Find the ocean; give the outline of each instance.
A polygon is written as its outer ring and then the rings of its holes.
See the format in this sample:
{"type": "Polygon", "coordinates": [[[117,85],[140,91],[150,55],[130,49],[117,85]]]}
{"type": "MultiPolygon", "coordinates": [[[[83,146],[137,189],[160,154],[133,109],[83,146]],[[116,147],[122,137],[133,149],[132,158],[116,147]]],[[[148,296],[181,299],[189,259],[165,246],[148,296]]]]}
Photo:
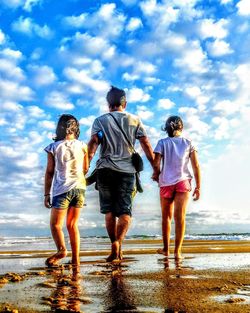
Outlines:
{"type": "MultiPolygon", "coordinates": [[[[36,237],[26,236],[24,237],[0,237],[0,251],[34,251],[55,250],[55,245],[53,239],[50,237],[36,237]]],[[[222,233],[218,234],[190,234],[185,235],[185,240],[222,240],[231,241],[229,240],[239,241],[250,240],[250,233],[222,233]]],[[[110,243],[108,237],[81,237],[81,251],[95,251],[106,250],[110,248],[110,243]]],[[[126,247],[129,248],[133,248],[134,246],[139,244],[140,248],[144,248],[143,241],[145,239],[145,247],[149,248],[148,240],[151,240],[150,245],[152,248],[160,246],[159,239],[161,239],[161,235],[151,236],[135,236],[127,236],[126,247]],[[136,241],[138,239],[139,243],[136,241]]],[[[66,237],[65,239],[68,247],[70,247],[69,243],[69,239],[66,237]]]]}

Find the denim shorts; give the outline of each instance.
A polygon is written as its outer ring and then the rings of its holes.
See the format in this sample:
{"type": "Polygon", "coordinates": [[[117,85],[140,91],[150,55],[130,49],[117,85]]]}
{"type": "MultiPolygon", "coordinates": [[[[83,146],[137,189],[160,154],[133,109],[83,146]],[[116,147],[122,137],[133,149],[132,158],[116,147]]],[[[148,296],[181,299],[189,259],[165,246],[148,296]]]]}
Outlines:
{"type": "Polygon", "coordinates": [[[84,204],[85,196],[85,191],[84,189],[80,189],[74,188],[69,191],[65,193],[58,195],[57,195],[52,198],[52,207],[58,209],[67,209],[70,207],[82,208],[84,204]]]}
{"type": "Polygon", "coordinates": [[[107,168],[97,169],[97,187],[99,192],[100,208],[101,213],[105,214],[111,212],[118,217],[123,214],[131,216],[132,214],[132,201],[134,196],[136,192],[135,183],[135,173],[127,173],[115,171],[107,168]]]}

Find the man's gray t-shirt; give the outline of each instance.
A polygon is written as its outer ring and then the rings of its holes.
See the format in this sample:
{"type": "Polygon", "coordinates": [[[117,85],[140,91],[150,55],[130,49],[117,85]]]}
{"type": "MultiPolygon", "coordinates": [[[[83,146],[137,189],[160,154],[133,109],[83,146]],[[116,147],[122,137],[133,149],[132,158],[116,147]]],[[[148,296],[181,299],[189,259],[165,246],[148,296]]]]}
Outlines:
{"type": "Polygon", "coordinates": [[[146,132],[139,118],[135,115],[126,112],[115,111],[105,114],[95,119],[92,127],[91,136],[95,135],[102,130],[103,136],[100,147],[100,157],[96,165],[97,169],[105,168],[109,168],[116,171],[130,173],[135,173],[135,169],[132,163],[131,159],[132,149],[125,138],[120,129],[110,114],[112,114],[115,118],[126,134],[132,144],[134,145],[136,140],[142,137],[146,136],[146,132]]]}

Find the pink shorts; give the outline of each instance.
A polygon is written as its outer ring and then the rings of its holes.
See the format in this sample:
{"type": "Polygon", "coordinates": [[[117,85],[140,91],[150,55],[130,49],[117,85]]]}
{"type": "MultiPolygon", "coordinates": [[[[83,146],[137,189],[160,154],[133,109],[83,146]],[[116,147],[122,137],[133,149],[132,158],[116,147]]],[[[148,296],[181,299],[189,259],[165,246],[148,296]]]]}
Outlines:
{"type": "Polygon", "coordinates": [[[160,197],[165,198],[173,198],[176,191],[177,192],[190,192],[191,190],[191,181],[192,180],[188,179],[179,182],[173,185],[160,187],[160,197]]]}

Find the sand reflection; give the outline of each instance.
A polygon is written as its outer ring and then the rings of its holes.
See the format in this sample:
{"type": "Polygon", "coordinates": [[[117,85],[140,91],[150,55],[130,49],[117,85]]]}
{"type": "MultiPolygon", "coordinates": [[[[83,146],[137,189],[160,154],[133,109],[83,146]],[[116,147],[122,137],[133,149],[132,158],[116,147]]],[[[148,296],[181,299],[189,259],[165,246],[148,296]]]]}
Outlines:
{"type": "Polygon", "coordinates": [[[66,274],[64,273],[63,269],[57,269],[52,270],[50,274],[51,274],[55,283],[55,288],[51,294],[51,296],[46,299],[48,305],[50,305],[52,311],[59,312],[79,312],[84,313],[81,310],[81,306],[83,291],[80,282],[81,277],[77,268],[73,268],[72,273],[66,274]]]}
{"type": "Polygon", "coordinates": [[[134,296],[130,285],[122,275],[122,269],[118,266],[113,268],[111,275],[111,278],[104,295],[105,299],[104,300],[105,313],[109,313],[122,312],[124,313],[129,312],[139,312],[136,307],[134,300],[134,296]]]}

